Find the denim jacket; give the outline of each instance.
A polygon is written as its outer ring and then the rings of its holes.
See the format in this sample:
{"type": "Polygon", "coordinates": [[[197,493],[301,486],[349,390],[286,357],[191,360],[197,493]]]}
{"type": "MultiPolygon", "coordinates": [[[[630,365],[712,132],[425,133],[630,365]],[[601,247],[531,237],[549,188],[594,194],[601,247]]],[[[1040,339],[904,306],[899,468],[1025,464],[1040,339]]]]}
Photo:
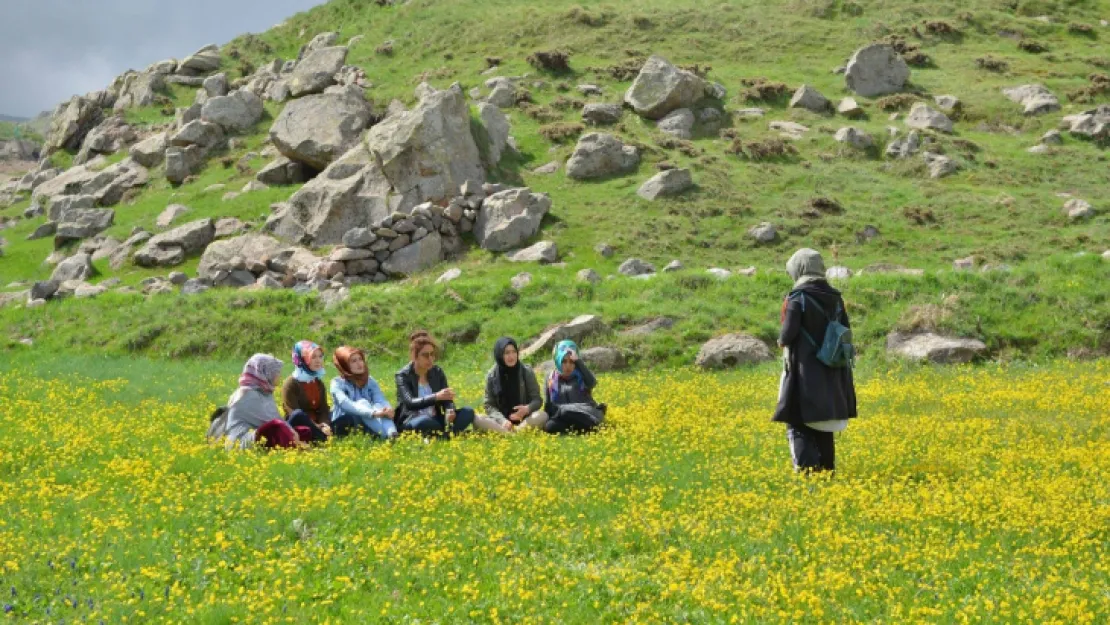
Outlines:
{"type": "Polygon", "coordinates": [[[377,383],[371,376],[364,387],[358,388],[355,384],[340,377],[332,379],[330,386],[333,407],[331,417],[333,422],[345,414],[357,414],[366,417],[374,417],[378,413],[391,406],[377,383]]]}

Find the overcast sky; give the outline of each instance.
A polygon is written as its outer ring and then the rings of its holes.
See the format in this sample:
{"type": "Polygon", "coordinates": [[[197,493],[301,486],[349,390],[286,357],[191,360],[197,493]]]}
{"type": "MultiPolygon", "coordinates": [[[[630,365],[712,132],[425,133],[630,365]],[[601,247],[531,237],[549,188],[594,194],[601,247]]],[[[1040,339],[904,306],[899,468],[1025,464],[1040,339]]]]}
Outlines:
{"type": "Polygon", "coordinates": [[[182,59],[208,43],[224,44],[239,34],[263,31],[297,13],[324,2],[318,0],[0,0],[0,113],[19,116],[32,117],[70,97],[106,87],[114,77],[129,69],[141,70],[153,62],[167,58],[182,59]]]}

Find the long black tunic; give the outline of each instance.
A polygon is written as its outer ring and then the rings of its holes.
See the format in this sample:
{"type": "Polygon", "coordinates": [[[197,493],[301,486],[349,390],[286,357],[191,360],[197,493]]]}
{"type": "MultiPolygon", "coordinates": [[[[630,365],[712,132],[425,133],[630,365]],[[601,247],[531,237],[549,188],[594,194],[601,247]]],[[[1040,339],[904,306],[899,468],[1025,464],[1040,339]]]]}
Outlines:
{"type": "Polygon", "coordinates": [[[779,342],[790,348],[788,367],[773,420],[796,425],[811,422],[848,419],[857,416],[853,376],[850,368],[830,368],[815,358],[817,350],[803,335],[800,329],[804,328],[819,345],[823,339],[828,321],[808,300],[803,313],[799,291],[803,291],[810,297],[817,300],[826,313],[833,314],[839,302],[841,310],[839,321],[846,326],[850,325],[840,292],[821,279],[802,285],[788,296],[784,309],[784,317],[779,342]]]}

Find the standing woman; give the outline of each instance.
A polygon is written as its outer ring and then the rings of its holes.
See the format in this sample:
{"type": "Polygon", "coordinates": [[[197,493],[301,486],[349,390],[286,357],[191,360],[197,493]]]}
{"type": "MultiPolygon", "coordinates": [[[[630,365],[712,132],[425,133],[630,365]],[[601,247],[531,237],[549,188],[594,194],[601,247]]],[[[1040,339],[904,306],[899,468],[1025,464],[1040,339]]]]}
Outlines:
{"type": "Polygon", "coordinates": [[[834,319],[846,327],[850,326],[841,293],[827,282],[823,260],[817,251],[806,248],[797,251],[787,262],[786,271],[794,281],[793,288],[784,301],[782,312],[782,326],[778,343],[784,350],[784,368],[778,403],[773,420],[787,425],[787,434],[794,466],[797,471],[835,471],[834,433],[844,430],[849,419],[857,416],[855,391],[851,367],[831,367],[819,360],[817,354],[828,324],[834,319]]]}
{"type": "Polygon", "coordinates": [[[292,349],[292,357],[295,368],[293,373],[285,382],[282,388],[282,400],[284,412],[291,423],[296,419],[295,425],[304,425],[312,431],[314,441],[325,441],[330,435],[331,410],[328,404],[328,391],[323,382],[325,373],[323,348],[307,339],[296,343],[292,349]],[[296,417],[298,412],[302,413],[306,418],[296,417]]]}
{"type": "Polygon", "coordinates": [[[395,375],[397,394],[397,419],[403,431],[414,431],[426,435],[438,435],[446,433],[459,433],[467,429],[475,420],[475,412],[469,408],[456,409],[454,402],[457,394],[449,387],[445,373],[435,364],[438,354],[438,345],[427,331],[417,331],[410,336],[410,362],[395,375]]]}
{"type": "Polygon", "coordinates": [[[554,434],[573,432],[583,433],[595,430],[604,421],[607,405],[597,403],[593,397],[593,390],[597,384],[596,376],[578,358],[578,346],[572,340],[564,340],[557,344],[553,351],[555,369],[548,378],[545,388],[546,400],[545,411],[549,417],[544,427],[546,432],[554,434]]]}
{"type": "Polygon", "coordinates": [[[485,388],[485,410],[487,418],[501,431],[506,433],[513,432],[516,428],[527,427],[542,429],[548,420],[548,415],[542,410],[543,400],[535,375],[531,367],[519,361],[519,352],[517,342],[510,337],[501,337],[495,344],[493,351],[495,365],[487,372],[485,388]]]}
{"type": "Polygon", "coordinates": [[[398,434],[394,421],[394,411],[377,383],[369,374],[364,350],[342,345],[333,353],[333,361],[340,376],[332,380],[330,388],[334,406],[331,419],[332,425],[337,436],[344,436],[352,429],[356,428],[388,440],[395,438],[398,434]]]}

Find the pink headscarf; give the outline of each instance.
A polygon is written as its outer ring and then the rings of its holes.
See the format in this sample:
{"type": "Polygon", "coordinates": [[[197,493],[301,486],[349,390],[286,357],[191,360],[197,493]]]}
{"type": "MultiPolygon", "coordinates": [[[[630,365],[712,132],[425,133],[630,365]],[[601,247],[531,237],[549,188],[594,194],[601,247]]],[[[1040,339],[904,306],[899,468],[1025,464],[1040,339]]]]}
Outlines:
{"type": "Polygon", "coordinates": [[[273,392],[274,388],[271,381],[279,375],[283,366],[283,362],[268,354],[255,354],[246,362],[239,380],[239,386],[253,388],[268,394],[273,392]]]}

